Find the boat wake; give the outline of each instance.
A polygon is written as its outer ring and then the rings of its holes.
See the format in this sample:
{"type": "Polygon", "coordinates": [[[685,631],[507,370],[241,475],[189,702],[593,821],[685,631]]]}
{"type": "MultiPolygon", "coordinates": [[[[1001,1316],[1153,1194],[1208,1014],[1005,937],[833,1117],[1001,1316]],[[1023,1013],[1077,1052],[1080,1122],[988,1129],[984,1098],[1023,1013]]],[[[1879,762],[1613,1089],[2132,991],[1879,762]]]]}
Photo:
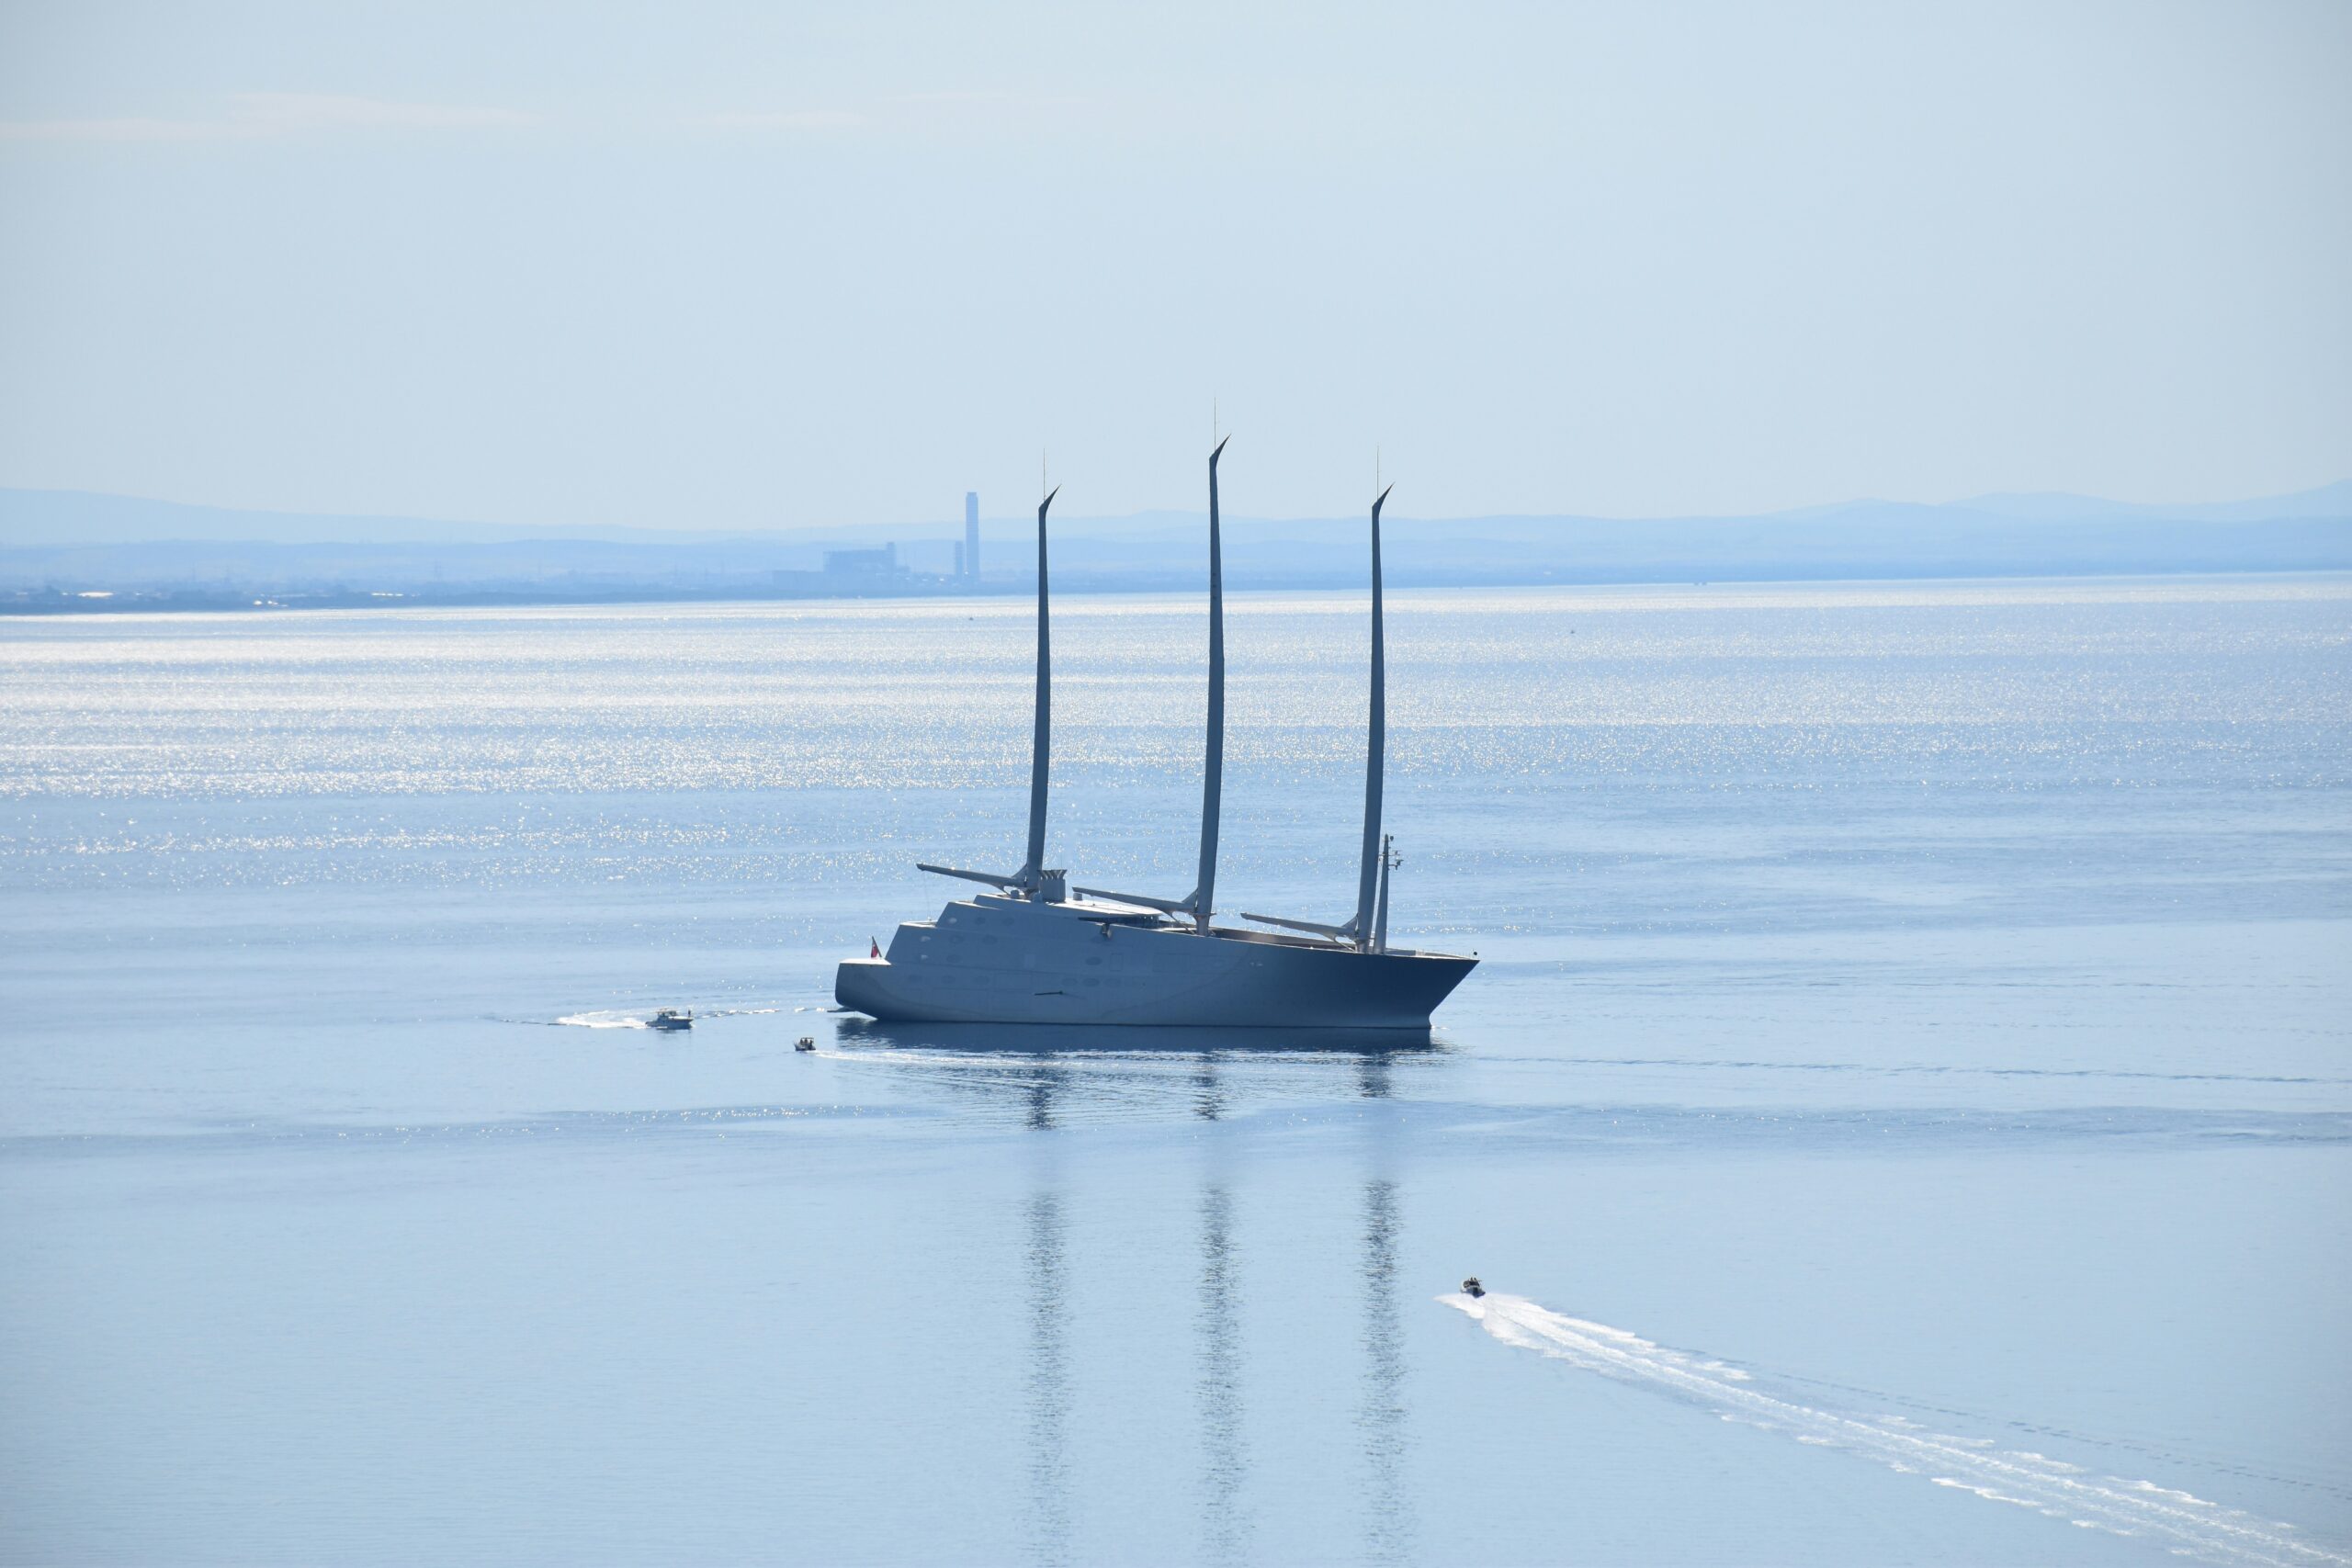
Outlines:
{"type": "Polygon", "coordinates": [[[1998,1450],[1987,1441],[1939,1434],[1893,1416],[1865,1416],[1826,1409],[1767,1392],[1747,1371],[1650,1342],[1624,1330],[1554,1313],[1524,1298],[1489,1293],[1480,1298],[1453,1293],[1437,1299],[1472,1317],[1501,1342],[1711,1409],[1723,1418],[1783,1433],[1805,1444],[1840,1449],[1897,1471],[1996,1501],[2030,1508],[2077,1526],[2149,1541],[2177,1554],[2229,1563],[2347,1564],[2352,1558],[2299,1539],[2292,1529],[2146,1482],[2104,1477],[2039,1453],[1998,1450]]]}
{"type": "MultiPolygon", "coordinates": [[[[509,1021],[548,1022],[554,1026],[576,1027],[594,1029],[650,1029],[650,1012],[622,1010],[584,1010],[552,1020],[521,1020],[509,1021]]],[[[705,1021],[725,1017],[767,1016],[788,1010],[797,1012],[809,1010],[798,1008],[764,1007],[698,1009],[693,1015],[697,1021],[705,1021]]]]}

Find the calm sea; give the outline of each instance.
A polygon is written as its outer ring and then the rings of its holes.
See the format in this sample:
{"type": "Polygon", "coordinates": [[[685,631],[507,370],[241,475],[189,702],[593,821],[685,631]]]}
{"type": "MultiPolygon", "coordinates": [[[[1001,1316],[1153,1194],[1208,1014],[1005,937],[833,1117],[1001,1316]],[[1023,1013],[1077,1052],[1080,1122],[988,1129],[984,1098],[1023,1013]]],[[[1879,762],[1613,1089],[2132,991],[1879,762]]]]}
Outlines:
{"type": "MultiPolygon", "coordinates": [[[[2352,579],[2298,578],[1415,592],[1392,598],[1390,802],[1397,939],[1483,957],[1429,1042],[878,1028],[829,1012],[831,965],[955,895],[913,861],[1010,867],[1023,826],[1031,625],[1018,600],[0,621],[0,1559],[13,1562],[2352,1562],[2352,579]],[[703,1015],[685,1036],[637,1026],[662,1005],[703,1015]]],[[[1236,595],[1223,904],[1336,920],[1353,904],[1365,635],[1359,596],[1236,595]]],[[[1197,599],[1106,596],[1058,605],[1053,860],[1089,884],[1182,894],[1196,831],[1204,633],[1197,599]]]]}

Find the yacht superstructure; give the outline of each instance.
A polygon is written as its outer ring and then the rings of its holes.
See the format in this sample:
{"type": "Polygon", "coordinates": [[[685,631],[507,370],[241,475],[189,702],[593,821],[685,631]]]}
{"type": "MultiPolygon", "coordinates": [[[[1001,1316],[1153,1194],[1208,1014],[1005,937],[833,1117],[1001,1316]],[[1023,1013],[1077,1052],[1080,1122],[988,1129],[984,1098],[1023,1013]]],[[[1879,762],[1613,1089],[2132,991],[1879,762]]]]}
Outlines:
{"type": "Polygon", "coordinates": [[[837,971],[835,997],[842,1007],[883,1020],[963,1022],[1425,1029],[1433,1010],[1477,963],[1475,957],[1391,948],[1386,940],[1389,873],[1396,860],[1381,828],[1385,748],[1385,657],[1380,560],[1382,491],[1372,506],[1372,653],[1364,822],[1356,913],[1342,925],[1249,914],[1243,919],[1281,929],[1266,932],[1213,923],[1223,762],[1225,655],[1217,463],[1227,443],[1220,440],[1209,457],[1210,644],[1203,814],[1196,886],[1182,899],[1069,887],[1065,872],[1044,866],[1050,742],[1050,634],[1046,520],[1054,491],[1038,507],[1037,665],[1027,852],[1021,870],[1006,875],[926,864],[920,868],[995,888],[947,905],[936,919],[899,925],[885,956],[847,959],[837,971]]]}

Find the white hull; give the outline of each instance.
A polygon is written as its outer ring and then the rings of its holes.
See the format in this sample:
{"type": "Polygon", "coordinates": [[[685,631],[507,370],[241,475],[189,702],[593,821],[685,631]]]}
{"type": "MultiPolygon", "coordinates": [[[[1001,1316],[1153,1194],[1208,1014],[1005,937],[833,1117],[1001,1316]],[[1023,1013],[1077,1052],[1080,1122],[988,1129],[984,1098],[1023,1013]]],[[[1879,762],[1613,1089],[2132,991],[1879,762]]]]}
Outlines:
{"type": "Polygon", "coordinates": [[[1399,951],[1368,952],[1326,941],[1217,928],[1205,934],[1126,906],[1083,901],[1057,903],[986,894],[948,904],[937,920],[899,926],[886,957],[846,960],[837,973],[835,998],[842,1007],[886,1021],[1122,1025],[1427,1030],[1432,1011],[1476,965],[1476,958],[1399,951]]]}

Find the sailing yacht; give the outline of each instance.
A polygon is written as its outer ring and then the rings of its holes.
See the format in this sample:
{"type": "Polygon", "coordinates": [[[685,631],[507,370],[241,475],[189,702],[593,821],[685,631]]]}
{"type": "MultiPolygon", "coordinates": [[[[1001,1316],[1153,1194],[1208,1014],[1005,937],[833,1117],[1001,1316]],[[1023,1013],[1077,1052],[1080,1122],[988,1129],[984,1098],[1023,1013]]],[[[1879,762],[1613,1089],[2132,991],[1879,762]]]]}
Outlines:
{"type": "Polygon", "coordinates": [[[1385,489],[1372,505],[1371,678],[1363,852],[1354,916],[1341,924],[1244,914],[1266,931],[1216,924],[1213,917],[1223,763],[1225,655],[1217,463],[1227,442],[1220,440],[1209,457],[1210,638],[1204,799],[1197,874],[1193,892],[1178,899],[1069,886],[1066,871],[1045,866],[1051,694],[1047,519],[1055,491],[1037,508],[1037,615],[1035,697],[1026,857],[1019,870],[1006,874],[920,863],[920,869],[994,889],[949,902],[935,919],[900,924],[885,956],[847,959],[838,968],[834,996],[842,1008],[886,1021],[1164,1026],[1426,1029],[1432,1012],[1477,964],[1475,957],[1395,948],[1387,942],[1388,880],[1396,857],[1381,825],[1385,751],[1385,664],[1380,536],[1385,489]]]}

